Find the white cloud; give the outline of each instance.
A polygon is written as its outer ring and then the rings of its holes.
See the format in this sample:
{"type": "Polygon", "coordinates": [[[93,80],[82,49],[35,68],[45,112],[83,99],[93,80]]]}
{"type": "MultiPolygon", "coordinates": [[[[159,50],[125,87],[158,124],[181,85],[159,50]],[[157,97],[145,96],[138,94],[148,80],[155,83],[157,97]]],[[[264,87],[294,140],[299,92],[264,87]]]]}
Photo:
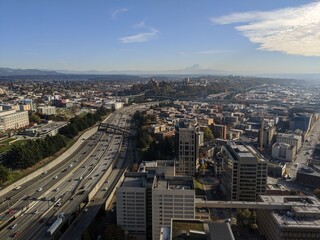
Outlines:
{"type": "Polygon", "coordinates": [[[139,43],[146,42],[150,40],[155,38],[160,32],[157,29],[153,28],[149,28],[151,29],[147,32],[137,33],[138,34],[122,37],[119,40],[123,43],[139,43]]]}
{"type": "Polygon", "coordinates": [[[117,8],[119,9],[114,9],[111,11],[111,15],[112,19],[116,19],[118,15],[128,11],[130,9],[124,8],[117,8]]]}
{"type": "Polygon", "coordinates": [[[300,6],[262,12],[250,12],[236,13],[216,18],[210,18],[210,21],[216,24],[235,24],[244,23],[234,28],[239,31],[253,43],[259,44],[258,50],[277,51],[289,54],[308,56],[320,56],[320,3],[319,1],[300,6]]]}
{"type": "Polygon", "coordinates": [[[139,43],[146,42],[150,40],[155,38],[161,32],[155,28],[151,27],[148,27],[144,21],[142,21],[134,25],[133,26],[134,29],[142,29],[146,31],[142,32],[133,35],[122,37],[119,40],[123,43],[139,43]]]}

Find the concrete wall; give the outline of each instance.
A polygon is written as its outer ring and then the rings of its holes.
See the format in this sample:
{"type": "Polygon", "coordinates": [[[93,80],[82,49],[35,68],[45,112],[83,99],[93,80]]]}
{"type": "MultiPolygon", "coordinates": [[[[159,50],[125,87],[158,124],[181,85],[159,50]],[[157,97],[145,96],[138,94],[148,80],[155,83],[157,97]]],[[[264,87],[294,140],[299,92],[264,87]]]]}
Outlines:
{"type": "Polygon", "coordinates": [[[73,145],[62,154],[52,161],[46,165],[40,168],[26,176],[14,183],[5,188],[0,191],[0,196],[1,196],[12,190],[16,187],[22,185],[27,182],[42,174],[43,172],[48,171],[52,168],[59,164],[69,157],[73,152],[79,148],[84,141],[84,139],[86,139],[93,135],[98,129],[98,127],[94,127],[83,133],[73,145]]]}

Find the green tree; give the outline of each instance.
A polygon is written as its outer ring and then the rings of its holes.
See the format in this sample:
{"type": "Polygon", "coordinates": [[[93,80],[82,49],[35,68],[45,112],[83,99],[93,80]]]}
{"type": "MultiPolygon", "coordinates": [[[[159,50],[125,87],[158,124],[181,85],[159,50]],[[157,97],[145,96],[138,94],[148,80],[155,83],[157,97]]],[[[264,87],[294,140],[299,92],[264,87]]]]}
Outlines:
{"type": "Polygon", "coordinates": [[[241,228],[253,228],[253,227],[256,223],[256,215],[255,211],[252,211],[248,209],[238,209],[237,212],[236,216],[237,220],[237,225],[241,228]]]}
{"type": "Polygon", "coordinates": [[[7,181],[9,177],[9,170],[5,167],[2,165],[0,165],[0,184],[1,184],[7,181]]]}
{"type": "Polygon", "coordinates": [[[205,141],[209,141],[213,140],[214,137],[212,132],[210,128],[208,127],[204,127],[202,131],[204,132],[204,139],[205,141]]]}
{"type": "Polygon", "coordinates": [[[314,193],[315,196],[319,199],[320,199],[320,188],[316,188],[318,189],[315,189],[313,193],[314,193]]]}
{"type": "Polygon", "coordinates": [[[32,113],[29,118],[30,122],[36,123],[40,123],[41,122],[41,118],[35,113],[32,113]]]}

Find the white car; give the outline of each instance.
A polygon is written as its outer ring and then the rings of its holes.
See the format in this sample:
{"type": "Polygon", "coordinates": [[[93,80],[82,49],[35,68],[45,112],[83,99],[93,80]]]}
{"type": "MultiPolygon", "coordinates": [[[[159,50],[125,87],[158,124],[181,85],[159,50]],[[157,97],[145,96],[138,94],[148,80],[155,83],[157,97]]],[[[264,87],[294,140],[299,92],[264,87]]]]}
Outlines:
{"type": "Polygon", "coordinates": [[[18,190],[21,189],[21,186],[18,186],[14,189],[18,190]]]}
{"type": "Polygon", "coordinates": [[[44,189],[42,187],[37,190],[39,192],[40,192],[44,189]]]}

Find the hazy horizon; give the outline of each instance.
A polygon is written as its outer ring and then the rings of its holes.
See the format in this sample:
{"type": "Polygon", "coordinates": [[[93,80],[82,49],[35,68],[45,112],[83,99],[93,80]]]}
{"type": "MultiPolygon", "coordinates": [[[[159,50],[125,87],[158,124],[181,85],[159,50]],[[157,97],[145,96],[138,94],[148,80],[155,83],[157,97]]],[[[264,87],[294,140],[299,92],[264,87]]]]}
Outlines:
{"type": "Polygon", "coordinates": [[[64,71],[98,71],[102,72],[117,71],[156,72],[197,71],[201,73],[234,74],[250,75],[255,74],[320,74],[320,33],[318,29],[320,22],[320,2],[300,0],[266,1],[256,1],[246,0],[239,2],[230,1],[216,2],[205,0],[200,2],[190,1],[170,1],[153,2],[140,0],[134,1],[94,1],[83,0],[57,1],[52,2],[36,0],[24,2],[16,0],[5,0],[0,2],[2,13],[0,17],[2,36],[0,40],[0,66],[4,67],[26,69],[40,69],[64,71]]]}

